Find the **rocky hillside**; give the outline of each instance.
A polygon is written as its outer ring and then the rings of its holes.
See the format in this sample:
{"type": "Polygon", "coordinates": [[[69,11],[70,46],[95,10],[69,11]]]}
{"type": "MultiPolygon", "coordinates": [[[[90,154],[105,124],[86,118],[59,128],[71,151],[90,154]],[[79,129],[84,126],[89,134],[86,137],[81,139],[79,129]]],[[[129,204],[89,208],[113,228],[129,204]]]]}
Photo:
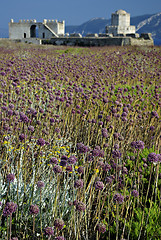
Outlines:
{"type": "Polygon", "coordinates": [[[158,13],[147,18],[143,20],[136,25],[136,30],[138,33],[145,32],[150,32],[152,33],[152,37],[155,39],[161,39],[161,12],[159,13],[158,13]]]}

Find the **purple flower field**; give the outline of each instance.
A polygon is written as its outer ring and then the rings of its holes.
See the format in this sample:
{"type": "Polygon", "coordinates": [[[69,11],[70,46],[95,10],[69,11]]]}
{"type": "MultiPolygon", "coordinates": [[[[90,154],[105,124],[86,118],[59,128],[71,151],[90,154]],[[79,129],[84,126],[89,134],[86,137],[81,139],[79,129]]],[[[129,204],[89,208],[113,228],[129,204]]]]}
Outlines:
{"type": "Polygon", "coordinates": [[[0,187],[0,239],[12,240],[16,239],[37,240],[53,239],[80,240],[124,240],[157,240],[161,238],[161,89],[161,47],[115,47],[87,48],[44,46],[37,46],[17,43],[4,46],[0,45],[0,187]]]}

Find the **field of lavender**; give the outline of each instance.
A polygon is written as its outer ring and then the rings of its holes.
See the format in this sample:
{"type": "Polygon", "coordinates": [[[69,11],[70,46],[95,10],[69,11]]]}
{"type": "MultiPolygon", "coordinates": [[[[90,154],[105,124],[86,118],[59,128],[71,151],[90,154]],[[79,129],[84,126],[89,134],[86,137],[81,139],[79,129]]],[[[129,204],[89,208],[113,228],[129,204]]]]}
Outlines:
{"type": "Polygon", "coordinates": [[[9,43],[9,45],[0,45],[0,185],[0,239],[13,240],[46,240],[106,240],[157,240],[161,239],[161,140],[161,47],[146,48],[140,47],[116,47],[88,48],[41,46],[14,44],[9,43]]]}

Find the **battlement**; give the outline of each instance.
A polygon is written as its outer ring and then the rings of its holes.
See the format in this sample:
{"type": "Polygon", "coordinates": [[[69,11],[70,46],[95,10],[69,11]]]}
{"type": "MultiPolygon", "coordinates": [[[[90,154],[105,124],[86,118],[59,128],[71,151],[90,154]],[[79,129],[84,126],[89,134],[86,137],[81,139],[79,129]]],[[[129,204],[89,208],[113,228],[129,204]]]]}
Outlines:
{"type": "Polygon", "coordinates": [[[57,23],[64,24],[65,23],[64,19],[63,21],[59,21],[56,19],[57,20],[49,19],[45,19],[44,18],[43,23],[47,24],[48,23],[57,23]]]}
{"type": "MultiPolygon", "coordinates": [[[[14,24],[21,23],[37,23],[37,20],[35,19],[31,20],[33,19],[28,20],[30,19],[25,20],[27,19],[22,19],[24,20],[20,19],[19,22],[14,22],[14,21],[12,18],[10,21],[11,25],[13,22],[14,24]]],[[[64,19],[63,21],[59,21],[56,19],[57,20],[51,19],[44,19],[43,22],[43,24],[52,23],[56,23],[65,24],[65,23],[64,19]]]]}
{"type": "Polygon", "coordinates": [[[20,19],[19,22],[14,22],[14,20],[12,18],[9,23],[9,38],[12,39],[16,39],[35,38],[39,38],[46,39],[50,38],[54,36],[58,37],[60,35],[64,35],[65,31],[65,21],[61,21],[50,19],[44,19],[43,22],[37,22],[36,19],[29,19],[25,20],[20,19]]]}

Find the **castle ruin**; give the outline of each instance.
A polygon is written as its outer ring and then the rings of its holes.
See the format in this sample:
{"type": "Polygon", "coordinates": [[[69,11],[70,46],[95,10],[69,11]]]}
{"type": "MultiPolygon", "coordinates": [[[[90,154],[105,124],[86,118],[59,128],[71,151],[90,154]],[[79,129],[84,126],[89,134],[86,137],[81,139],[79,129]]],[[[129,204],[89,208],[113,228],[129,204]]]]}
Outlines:
{"type": "Polygon", "coordinates": [[[115,45],[119,46],[119,45],[123,46],[128,45],[140,45],[153,46],[154,44],[153,40],[150,33],[144,33],[140,35],[136,33],[135,26],[130,26],[130,14],[125,11],[120,9],[113,13],[111,17],[111,25],[105,27],[105,33],[101,34],[88,34],[84,37],[79,33],[65,34],[65,21],[49,20],[44,19],[44,22],[36,22],[36,20],[21,20],[17,23],[15,23],[12,18],[9,24],[9,37],[10,39],[24,42],[28,43],[45,44],[62,45],[79,46],[96,46],[115,45]]]}
{"type": "Polygon", "coordinates": [[[32,38],[49,39],[54,36],[55,37],[63,36],[65,31],[65,21],[60,22],[56,20],[48,20],[44,19],[42,23],[35,20],[19,20],[19,22],[17,23],[13,21],[13,19],[12,18],[9,24],[9,38],[12,39],[27,39],[32,38]]]}
{"type": "Polygon", "coordinates": [[[136,30],[135,31],[135,26],[130,26],[130,14],[125,11],[120,9],[114,13],[112,13],[111,20],[111,26],[106,26],[106,33],[111,34],[114,36],[117,36],[129,34],[135,34],[136,30]]]}

